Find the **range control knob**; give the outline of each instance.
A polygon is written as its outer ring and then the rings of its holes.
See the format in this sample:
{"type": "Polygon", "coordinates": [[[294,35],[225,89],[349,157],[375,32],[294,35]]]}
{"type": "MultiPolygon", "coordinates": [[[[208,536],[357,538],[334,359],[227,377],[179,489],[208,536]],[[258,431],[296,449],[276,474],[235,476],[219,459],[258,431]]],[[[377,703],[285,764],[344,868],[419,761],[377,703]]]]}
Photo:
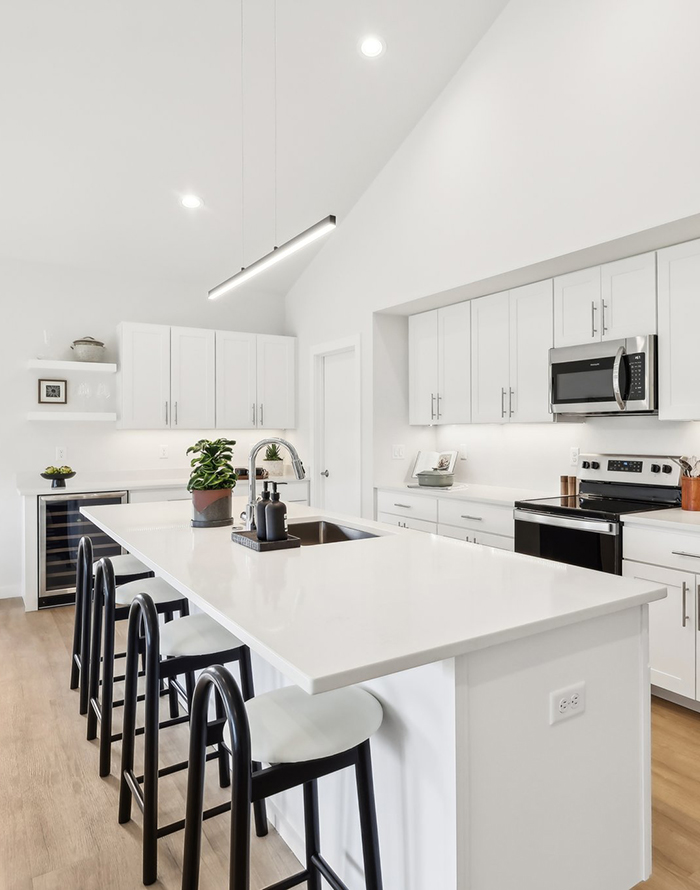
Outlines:
{"type": "Polygon", "coordinates": [[[673,470],[672,466],[667,464],[664,464],[662,468],[664,474],[670,474],[673,470]]]}
{"type": "Polygon", "coordinates": [[[597,470],[601,467],[600,466],[599,462],[595,461],[592,461],[591,464],[591,468],[595,470],[597,470]]]}
{"type": "Polygon", "coordinates": [[[661,467],[657,464],[652,464],[650,467],[651,472],[654,473],[658,473],[661,471],[661,467]]]}
{"type": "Polygon", "coordinates": [[[589,461],[585,460],[583,460],[581,465],[583,469],[589,469],[591,465],[590,465],[589,461]]]}

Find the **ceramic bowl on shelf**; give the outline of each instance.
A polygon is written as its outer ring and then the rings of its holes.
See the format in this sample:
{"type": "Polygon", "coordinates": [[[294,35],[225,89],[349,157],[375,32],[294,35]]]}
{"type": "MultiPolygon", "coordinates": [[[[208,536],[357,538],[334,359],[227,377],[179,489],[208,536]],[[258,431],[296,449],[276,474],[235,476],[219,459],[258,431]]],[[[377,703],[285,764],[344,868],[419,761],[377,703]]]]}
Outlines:
{"type": "Polygon", "coordinates": [[[40,474],[42,478],[52,481],[52,488],[65,488],[65,480],[73,478],[77,473],[73,471],[69,473],[49,473],[43,472],[40,474]]]}
{"type": "Polygon", "coordinates": [[[74,341],[71,348],[75,353],[76,360],[80,362],[100,362],[104,361],[105,347],[103,342],[99,341],[94,338],[88,336],[74,341]]]}

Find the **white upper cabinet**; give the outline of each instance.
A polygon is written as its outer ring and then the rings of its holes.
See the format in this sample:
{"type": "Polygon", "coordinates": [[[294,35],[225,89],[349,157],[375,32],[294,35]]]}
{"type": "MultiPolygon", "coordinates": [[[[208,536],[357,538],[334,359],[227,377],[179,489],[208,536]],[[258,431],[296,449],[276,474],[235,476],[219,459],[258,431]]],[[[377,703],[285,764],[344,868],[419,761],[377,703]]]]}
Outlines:
{"type": "Polygon", "coordinates": [[[438,311],[434,310],[409,317],[409,423],[415,425],[428,425],[436,422],[436,407],[438,388],[438,311]]]}
{"type": "Polygon", "coordinates": [[[658,252],[658,321],[659,419],[664,420],[700,420],[700,388],[698,384],[697,355],[697,331],[700,325],[700,239],[664,249],[658,252]]]}
{"type": "Polygon", "coordinates": [[[594,267],[554,278],[554,347],[570,346],[601,341],[601,272],[600,267],[594,267]]]}
{"type": "Polygon", "coordinates": [[[654,252],[628,258],[601,266],[601,331],[603,340],[613,340],[657,333],[656,265],[656,254],[654,252]]]}
{"type": "Polygon", "coordinates": [[[553,283],[550,279],[510,290],[510,377],[508,407],[509,421],[514,422],[548,422],[552,420],[549,405],[549,351],[553,344],[553,283]]]}
{"type": "Polygon", "coordinates": [[[255,429],[257,417],[257,334],[222,331],[216,331],[216,427],[223,429],[255,429]]]}
{"type": "Polygon", "coordinates": [[[471,419],[471,302],[463,302],[437,310],[438,322],[438,379],[436,407],[437,424],[460,424],[469,423],[471,419]]]}
{"type": "Polygon", "coordinates": [[[290,429],[296,426],[295,410],[296,364],[296,339],[292,337],[269,335],[257,335],[257,427],[269,429],[290,429]]]}
{"type": "Polygon", "coordinates": [[[509,416],[510,358],[509,333],[509,291],[472,300],[472,423],[506,422],[509,416]]]}
{"type": "Polygon", "coordinates": [[[170,424],[172,428],[205,430],[215,428],[215,332],[210,330],[175,327],[170,328],[171,343],[171,411],[170,424]]]}
{"type": "Polygon", "coordinates": [[[125,323],[119,326],[119,377],[121,405],[120,427],[128,429],[162,429],[170,427],[170,326],[134,323],[125,323]]]}

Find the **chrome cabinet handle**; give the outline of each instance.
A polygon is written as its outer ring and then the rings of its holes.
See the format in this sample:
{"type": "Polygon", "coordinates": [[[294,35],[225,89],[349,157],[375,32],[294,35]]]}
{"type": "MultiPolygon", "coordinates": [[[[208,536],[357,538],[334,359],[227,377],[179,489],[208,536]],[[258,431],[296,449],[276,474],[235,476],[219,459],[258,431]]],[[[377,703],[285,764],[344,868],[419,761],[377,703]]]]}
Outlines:
{"type": "Polygon", "coordinates": [[[686,613],[687,611],[687,583],[683,581],[682,586],[682,626],[685,628],[689,619],[686,613]]]}
{"type": "Polygon", "coordinates": [[[403,504],[397,503],[395,503],[394,506],[396,507],[408,509],[411,509],[411,507],[412,506],[403,504]]]}
{"type": "Polygon", "coordinates": [[[606,308],[608,308],[606,305],[605,300],[602,300],[602,333],[605,334],[608,329],[606,325],[606,321],[605,316],[606,308]]]}
{"type": "Polygon", "coordinates": [[[327,470],[320,472],[320,475],[325,477],[328,478],[329,476],[329,471],[327,470]]]}
{"type": "Polygon", "coordinates": [[[264,427],[264,407],[263,403],[260,403],[260,427],[264,427]]]}
{"type": "Polygon", "coordinates": [[[176,427],[178,424],[178,404],[177,400],[174,404],[174,420],[176,427]]]}
{"type": "Polygon", "coordinates": [[[165,426],[169,426],[169,404],[167,400],[166,399],[165,406],[165,426]]]}
{"type": "Polygon", "coordinates": [[[502,387],[501,392],[501,417],[505,417],[506,413],[505,404],[506,389],[502,387]]]}
{"type": "Polygon", "coordinates": [[[435,394],[431,392],[431,420],[435,420],[435,394]]]}
{"type": "Polygon", "coordinates": [[[597,333],[596,327],[596,323],[595,314],[597,308],[594,300],[591,303],[591,311],[592,337],[595,337],[597,333]]]}
{"type": "Polygon", "coordinates": [[[442,396],[438,393],[437,394],[436,400],[437,404],[436,419],[440,419],[441,415],[440,404],[442,396]]]}
{"type": "Polygon", "coordinates": [[[461,518],[468,520],[480,521],[484,521],[482,517],[473,516],[469,515],[461,515],[461,518]]]}
{"type": "Polygon", "coordinates": [[[256,425],[256,405],[254,402],[252,405],[252,415],[251,415],[253,427],[254,426],[256,425]]]}
{"type": "Polygon", "coordinates": [[[696,558],[700,559],[700,555],[687,552],[683,551],[672,551],[672,555],[676,555],[685,557],[696,558]]]}
{"type": "Polygon", "coordinates": [[[513,401],[514,390],[511,387],[509,390],[509,417],[512,417],[514,413],[512,405],[513,401]]]}

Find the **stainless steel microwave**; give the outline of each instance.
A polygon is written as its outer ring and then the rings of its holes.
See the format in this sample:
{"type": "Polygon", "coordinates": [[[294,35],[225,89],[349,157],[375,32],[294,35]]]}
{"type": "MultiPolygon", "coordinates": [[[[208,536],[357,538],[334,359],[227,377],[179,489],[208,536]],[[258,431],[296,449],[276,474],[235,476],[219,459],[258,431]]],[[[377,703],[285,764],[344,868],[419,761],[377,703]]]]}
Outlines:
{"type": "Polygon", "coordinates": [[[657,335],[651,335],[551,349],[549,365],[550,403],[553,414],[604,415],[629,414],[656,414],[658,409],[657,392],[657,335]]]}

